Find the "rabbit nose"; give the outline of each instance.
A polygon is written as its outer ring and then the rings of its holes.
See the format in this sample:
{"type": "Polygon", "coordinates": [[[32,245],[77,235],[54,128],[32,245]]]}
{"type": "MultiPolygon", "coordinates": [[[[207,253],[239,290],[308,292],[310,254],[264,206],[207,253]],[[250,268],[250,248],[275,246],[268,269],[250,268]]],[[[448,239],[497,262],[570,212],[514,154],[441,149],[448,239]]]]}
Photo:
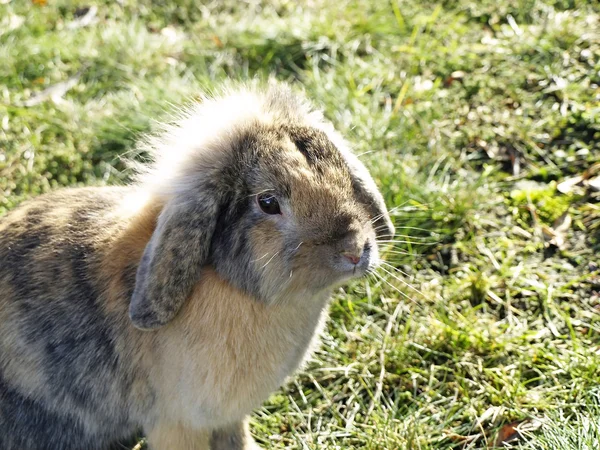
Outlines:
{"type": "Polygon", "coordinates": [[[360,229],[358,231],[350,230],[340,243],[338,248],[340,253],[338,253],[355,266],[359,264],[369,244],[368,243],[366,237],[360,229]]]}
{"type": "Polygon", "coordinates": [[[342,252],[342,255],[347,259],[353,264],[355,265],[359,263],[363,252],[361,250],[357,252],[342,252]]]}

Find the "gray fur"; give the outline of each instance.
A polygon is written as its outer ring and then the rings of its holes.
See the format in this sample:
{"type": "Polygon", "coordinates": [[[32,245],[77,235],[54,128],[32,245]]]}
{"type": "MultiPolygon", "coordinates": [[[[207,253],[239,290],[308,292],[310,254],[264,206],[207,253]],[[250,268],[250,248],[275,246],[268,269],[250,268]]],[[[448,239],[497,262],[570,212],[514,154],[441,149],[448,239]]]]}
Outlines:
{"type": "Polygon", "coordinates": [[[207,263],[212,237],[216,223],[219,206],[215,198],[200,194],[195,198],[190,195],[183,199],[176,198],[169,201],[161,213],[155,230],[143,254],[137,273],[135,289],[133,293],[129,310],[131,319],[135,326],[141,329],[154,329],[166,324],[174,317],[190,294],[193,287],[198,281],[201,268],[207,263]]]}
{"type": "Polygon", "coordinates": [[[255,446],[249,435],[247,423],[240,422],[230,426],[215,430],[211,433],[210,446],[210,450],[250,450],[254,449],[258,450],[258,446],[255,446]]]}
{"type": "Polygon", "coordinates": [[[362,162],[351,152],[341,148],[341,153],[349,167],[355,192],[358,198],[368,209],[378,237],[391,239],[395,233],[395,228],[388,213],[383,197],[368,170],[362,162]]]}

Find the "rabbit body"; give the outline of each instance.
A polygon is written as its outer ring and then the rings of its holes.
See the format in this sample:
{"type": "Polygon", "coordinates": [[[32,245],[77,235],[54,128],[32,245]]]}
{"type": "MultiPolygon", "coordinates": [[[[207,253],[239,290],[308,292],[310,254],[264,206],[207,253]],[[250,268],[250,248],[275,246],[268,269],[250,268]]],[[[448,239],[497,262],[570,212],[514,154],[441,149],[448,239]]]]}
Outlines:
{"type": "Polygon", "coordinates": [[[0,289],[0,449],[38,449],[102,448],[108,442],[129,437],[137,431],[169,426],[203,430],[217,428],[239,421],[276,389],[301,361],[324,312],[327,295],[299,303],[268,306],[231,287],[208,267],[179,315],[169,325],[149,334],[131,325],[127,314],[139,259],[152,232],[158,211],[155,203],[140,216],[123,206],[138,202],[140,197],[127,188],[85,188],[69,190],[32,200],[0,221],[0,259],[2,266],[0,289]],[[182,329],[195,331],[191,334],[180,333],[182,329]]]}
{"type": "Polygon", "coordinates": [[[146,433],[150,449],[183,449],[241,450],[253,447],[245,418],[302,363],[323,324],[331,286],[360,275],[378,262],[374,230],[394,232],[383,201],[366,169],[314,112],[281,85],[260,93],[246,92],[204,105],[150,145],[159,150],[154,164],[141,181],[125,187],[66,189],[30,200],[0,219],[0,450],[104,449],[137,433],[146,433]]]}
{"type": "Polygon", "coordinates": [[[150,390],[144,385],[146,373],[135,373],[143,367],[144,354],[132,352],[132,339],[138,339],[133,329],[126,324],[127,294],[135,275],[135,264],[123,270],[116,279],[111,278],[106,263],[112,247],[111,239],[123,229],[123,224],[107,218],[106,212],[113,208],[115,190],[84,189],[64,191],[49,197],[40,197],[11,212],[0,223],[0,449],[96,448],[110,440],[127,437],[139,427],[138,411],[132,410],[131,405],[136,404],[142,408],[151,403],[150,390]],[[136,388],[145,398],[134,399],[136,388]]]}

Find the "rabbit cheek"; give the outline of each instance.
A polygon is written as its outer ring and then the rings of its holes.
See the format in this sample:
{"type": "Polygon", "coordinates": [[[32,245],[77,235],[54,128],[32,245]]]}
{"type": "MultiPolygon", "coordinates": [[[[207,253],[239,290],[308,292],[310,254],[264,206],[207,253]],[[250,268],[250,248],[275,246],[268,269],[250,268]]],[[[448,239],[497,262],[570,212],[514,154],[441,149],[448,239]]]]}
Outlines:
{"type": "Polygon", "coordinates": [[[226,280],[234,286],[247,294],[259,299],[262,299],[261,286],[261,275],[254,264],[252,233],[247,231],[254,228],[254,220],[240,212],[238,220],[228,224],[224,223],[218,224],[213,235],[212,264],[218,273],[226,280]]]}
{"type": "Polygon", "coordinates": [[[258,226],[254,227],[249,234],[249,239],[252,250],[252,257],[251,264],[255,271],[260,276],[260,298],[268,303],[276,298],[285,288],[291,272],[286,261],[286,253],[287,249],[282,235],[275,225],[266,221],[258,226]]]}
{"type": "Polygon", "coordinates": [[[286,275],[282,262],[284,245],[283,238],[273,223],[267,220],[261,221],[249,214],[240,218],[235,224],[217,226],[213,239],[213,265],[218,273],[231,284],[245,293],[263,302],[268,303],[280,292],[285,282],[286,275]]]}

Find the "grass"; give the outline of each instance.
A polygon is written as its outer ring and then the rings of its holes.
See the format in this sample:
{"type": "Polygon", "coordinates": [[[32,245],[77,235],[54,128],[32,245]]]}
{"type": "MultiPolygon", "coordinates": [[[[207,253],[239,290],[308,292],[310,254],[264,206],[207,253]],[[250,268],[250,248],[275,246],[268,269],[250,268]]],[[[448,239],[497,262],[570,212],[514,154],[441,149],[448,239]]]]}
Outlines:
{"type": "Polygon", "coordinates": [[[308,366],[255,412],[252,430],[265,449],[472,449],[493,447],[510,423],[544,423],[509,445],[530,449],[571,449],[598,447],[598,402],[594,392],[600,377],[600,194],[591,186],[598,182],[600,151],[600,8],[594,0],[564,0],[324,1],[132,1],[60,2],[4,0],[0,2],[0,204],[0,215],[26,198],[61,186],[121,183],[128,178],[120,158],[131,149],[136,139],[177,105],[227,79],[275,76],[302,86],[353,144],[378,180],[398,227],[398,238],[379,276],[363,280],[337,293],[322,346],[308,366]],[[53,97],[44,90],[69,85],[53,97]]]}

